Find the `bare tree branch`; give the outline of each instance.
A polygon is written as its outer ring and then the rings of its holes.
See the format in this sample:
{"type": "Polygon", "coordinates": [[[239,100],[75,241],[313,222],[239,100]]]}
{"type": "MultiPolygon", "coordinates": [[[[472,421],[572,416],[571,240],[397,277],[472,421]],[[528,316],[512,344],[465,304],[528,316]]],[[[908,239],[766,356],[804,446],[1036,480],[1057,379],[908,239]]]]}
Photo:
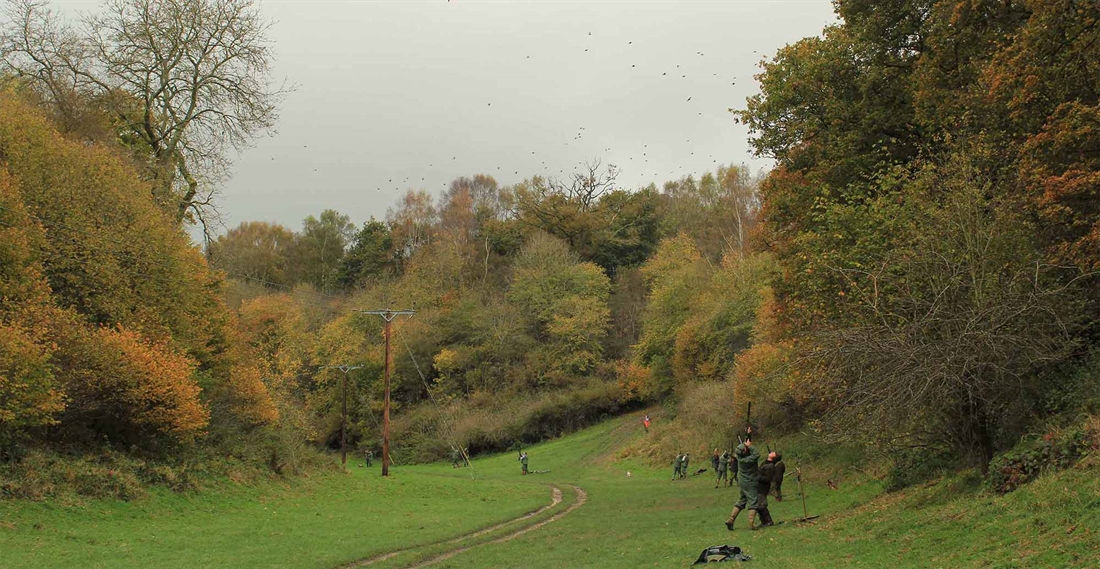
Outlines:
{"type": "Polygon", "coordinates": [[[259,137],[273,132],[278,116],[277,107],[291,87],[274,85],[271,80],[272,49],[267,36],[270,26],[252,0],[104,0],[101,13],[85,16],[78,27],[58,22],[45,0],[13,0],[7,12],[11,22],[2,28],[2,54],[4,66],[36,83],[64,116],[73,114],[74,101],[93,101],[118,122],[119,136],[150,156],[155,199],[180,221],[196,215],[210,204],[211,189],[228,176],[228,152],[243,150],[259,137]]]}

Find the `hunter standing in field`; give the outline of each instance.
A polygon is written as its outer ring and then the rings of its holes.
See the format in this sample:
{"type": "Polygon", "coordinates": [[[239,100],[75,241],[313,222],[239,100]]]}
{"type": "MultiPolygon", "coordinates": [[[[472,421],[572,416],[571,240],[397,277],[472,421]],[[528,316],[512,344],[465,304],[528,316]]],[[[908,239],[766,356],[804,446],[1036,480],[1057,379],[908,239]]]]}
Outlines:
{"type": "Polygon", "coordinates": [[[731,531],[734,529],[734,523],[740,512],[744,509],[749,509],[749,530],[755,529],[754,522],[756,514],[758,478],[758,467],[759,455],[753,445],[751,440],[746,440],[736,448],[737,466],[737,475],[740,492],[739,499],[726,522],[727,529],[731,531]]]}
{"type": "Polygon", "coordinates": [[[769,452],[766,460],[759,468],[756,509],[760,518],[760,527],[765,527],[774,525],[768,506],[768,495],[771,490],[771,486],[774,480],[777,453],[773,452],[769,452]]]}
{"type": "Polygon", "coordinates": [[[371,467],[373,460],[373,453],[371,450],[367,449],[364,454],[365,464],[366,467],[371,467]]]}
{"type": "Polygon", "coordinates": [[[781,453],[775,452],[774,474],[772,478],[772,483],[774,487],[776,500],[780,503],[782,500],[781,486],[785,475],[785,465],[782,459],[781,453]]]}
{"type": "Polygon", "coordinates": [[[683,458],[683,454],[677,454],[674,460],[674,470],[672,480],[676,480],[680,478],[681,470],[681,466],[683,458]]]}
{"type": "Polygon", "coordinates": [[[717,474],[720,459],[719,456],[719,450],[715,447],[711,458],[711,462],[712,470],[717,474]]]}
{"type": "Polygon", "coordinates": [[[727,464],[727,468],[728,476],[726,484],[727,487],[732,486],[737,474],[737,468],[736,457],[732,453],[728,453],[727,464]]]}
{"type": "Polygon", "coordinates": [[[719,488],[723,480],[727,480],[727,473],[730,461],[730,459],[728,451],[723,451],[721,455],[718,457],[717,476],[715,488],[719,488]]]}
{"type": "Polygon", "coordinates": [[[461,455],[460,451],[456,448],[452,447],[451,453],[452,463],[452,468],[456,468],[460,466],[461,459],[461,455]]]}
{"type": "Polygon", "coordinates": [[[520,455],[519,460],[521,463],[522,475],[528,475],[528,456],[526,452],[521,452],[520,455]]]}
{"type": "Polygon", "coordinates": [[[681,463],[680,477],[685,478],[688,473],[689,457],[688,453],[683,453],[681,463]]]}

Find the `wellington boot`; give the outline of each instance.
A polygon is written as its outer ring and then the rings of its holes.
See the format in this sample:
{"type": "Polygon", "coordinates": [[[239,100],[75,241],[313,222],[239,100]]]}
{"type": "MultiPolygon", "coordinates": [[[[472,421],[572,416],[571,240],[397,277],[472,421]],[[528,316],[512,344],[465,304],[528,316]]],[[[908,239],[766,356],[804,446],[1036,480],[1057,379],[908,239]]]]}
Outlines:
{"type": "Polygon", "coordinates": [[[773,526],[774,522],[770,514],[770,511],[766,508],[759,510],[760,522],[760,528],[766,527],[773,526]]]}
{"type": "Polygon", "coordinates": [[[726,526],[729,531],[734,531],[734,523],[739,514],[741,510],[740,508],[734,507],[729,518],[725,522],[726,526]]]}
{"type": "Polygon", "coordinates": [[[757,512],[756,510],[749,510],[748,526],[749,530],[753,530],[758,529],[754,525],[754,523],[757,512]]]}

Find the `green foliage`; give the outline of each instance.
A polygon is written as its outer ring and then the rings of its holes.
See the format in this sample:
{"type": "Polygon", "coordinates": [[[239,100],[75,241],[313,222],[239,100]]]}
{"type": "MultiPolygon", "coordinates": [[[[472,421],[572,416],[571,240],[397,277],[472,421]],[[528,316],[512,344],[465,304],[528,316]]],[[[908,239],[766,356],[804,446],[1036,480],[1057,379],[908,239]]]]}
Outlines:
{"type": "Polygon", "coordinates": [[[761,301],[760,292],[772,279],[771,258],[759,255],[743,256],[730,249],[716,269],[704,259],[691,238],[684,232],[675,237],[663,240],[655,253],[640,270],[649,290],[648,301],[642,316],[642,330],[633,355],[634,363],[650,369],[657,393],[667,392],[674,386],[697,380],[717,380],[727,377],[737,353],[749,347],[752,329],[756,319],[756,310],[761,301]]]}
{"type": "Polygon", "coordinates": [[[512,283],[507,293],[508,299],[532,317],[530,333],[543,344],[527,356],[536,385],[564,385],[572,378],[590,372],[599,360],[610,314],[607,302],[610,294],[610,281],[599,267],[590,263],[581,263],[563,242],[545,235],[536,234],[528,242],[515,261],[512,283]]]}
{"type": "Polygon", "coordinates": [[[363,286],[369,279],[381,277],[393,266],[393,241],[388,227],[382,222],[372,219],[365,223],[354,238],[342,261],[338,277],[338,284],[345,289],[363,286]]]}

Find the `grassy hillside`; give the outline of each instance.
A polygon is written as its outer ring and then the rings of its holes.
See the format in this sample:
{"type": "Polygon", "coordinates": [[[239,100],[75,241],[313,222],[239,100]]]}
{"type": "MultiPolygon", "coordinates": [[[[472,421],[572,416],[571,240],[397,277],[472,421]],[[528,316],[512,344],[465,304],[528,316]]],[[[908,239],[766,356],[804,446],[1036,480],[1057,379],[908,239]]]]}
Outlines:
{"type": "MultiPolygon", "coordinates": [[[[617,460],[617,449],[642,434],[635,416],[610,421],[565,438],[529,448],[531,470],[549,472],[522,477],[513,453],[475,460],[471,470],[437,464],[395,469],[395,477],[384,481],[355,467],[349,476],[330,475],[291,487],[263,487],[194,497],[160,494],[137,504],[91,503],[76,507],[5,503],[0,506],[0,548],[3,567],[83,566],[300,567],[328,568],[388,551],[403,550],[391,558],[370,560],[369,567],[409,567],[462,547],[467,549],[431,567],[685,567],[708,545],[728,543],[743,546],[758,567],[1094,567],[1100,560],[1100,478],[1095,461],[1042,479],[1004,497],[981,494],[975,476],[966,473],[887,495],[880,482],[850,465],[851,456],[791,442],[788,463],[804,467],[809,511],[823,516],[809,524],[790,523],[750,533],[743,515],[732,534],[722,524],[735,497],[734,489],[715,489],[710,473],[672,483],[671,468],[656,470],[632,459],[617,460]],[[548,504],[548,484],[561,489],[563,502],[533,516],[464,540],[457,537],[548,504]],[[585,490],[587,500],[580,506],[570,484],[585,490]],[[503,539],[523,528],[551,521],[513,539],[503,539]],[[824,483],[829,478],[838,484],[834,491],[824,483]]],[[[784,489],[789,499],[771,506],[777,521],[802,516],[795,480],[789,477],[784,489]]],[[[706,466],[705,457],[695,457],[692,470],[706,466]]]]}
{"type": "Polygon", "coordinates": [[[156,490],[146,499],[134,502],[97,501],[76,505],[50,503],[0,502],[0,566],[5,569],[58,567],[107,568],[169,568],[190,567],[287,568],[332,567],[403,546],[428,543],[440,537],[459,534],[533,510],[549,502],[550,493],[545,486],[515,484],[504,481],[441,477],[394,468],[395,477],[380,479],[376,463],[369,476],[363,468],[352,467],[347,475],[328,473],[307,479],[296,479],[291,485],[264,484],[252,487],[229,487],[193,496],[156,490]]]}

